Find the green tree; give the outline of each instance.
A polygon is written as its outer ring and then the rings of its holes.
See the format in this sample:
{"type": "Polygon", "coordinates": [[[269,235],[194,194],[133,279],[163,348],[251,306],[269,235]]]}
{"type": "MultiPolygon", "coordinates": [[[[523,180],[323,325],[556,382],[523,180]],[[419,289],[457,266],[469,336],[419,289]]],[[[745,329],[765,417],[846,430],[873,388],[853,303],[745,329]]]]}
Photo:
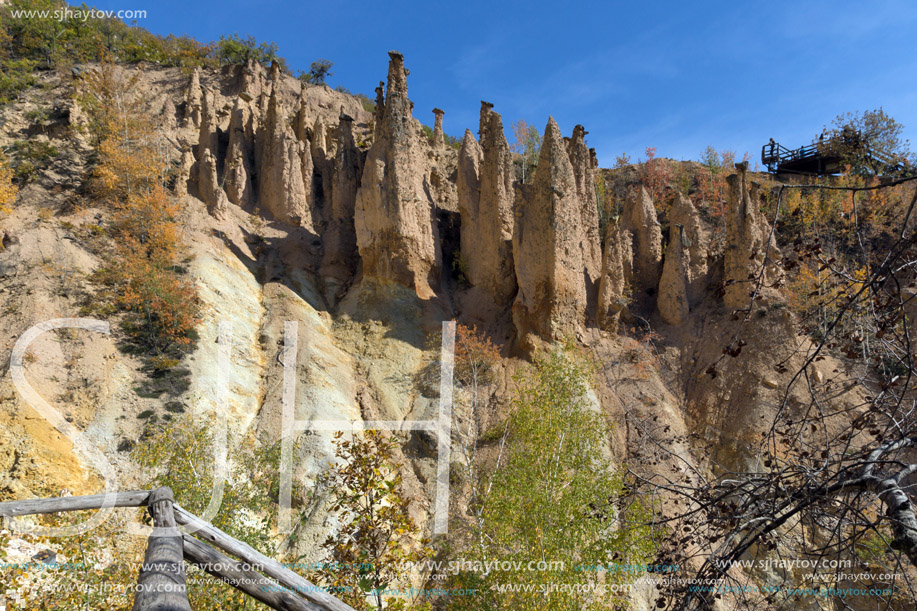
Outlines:
{"type": "Polygon", "coordinates": [[[558,348],[541,357],[518,378],[506,434],[506,450],[497,461],[481,511],[490,561],[519,563],[520,570],[514,573],[492,572],[483,564],[483,572],[460,579],[467,583],[477,580],[492,585],[512,583],[531,587],[530,591],[490,589],[497,608],[520,609],[610,609],[621,599],[600,589],[623,581],[633,576],[590,568],[645,563],[655,549],[647,526],[649,511],[638,503],[624,505],[624,477],[613,467],[608,451],[609,428],[603,416],[590,407],[588,379],[593,369],[590,363],[558,348]],[[550,592],[550,583],[579,584],[583,592],[550,592]]]}
{"type": "Polygon", "coordinates": [[[335,434],[335,453],[339,461],[320,477],[320,482],[331,490],[332,510],[339,512],[343,525],[339,532],[326,540],[322,546],[328,551],[333,568],[325,571],[325,579],[331,587],[343,592],[341,598],[357,609],[369,609],[367,595],[375,599],[376,608],[403,609],[407,603],[403,597],[384,597],[384,590],[408,584],[410,563],[423,561],[431,552],[408,513],[408,502],[401,489],[400,465],[394,460],[395,440],[379,431],[371,430],[345,441],[341,432],[335,434]]]}
{"type": "Polygon", "coordinates": [[[214,53],[219,63],[238,64],[244,64],[250,60],[254,60],[266,67],[275,62],[279,63],[282,70],[286,71],[285,61],[280,57],[276,43],[258,42],[252,35],[242,39],[237,33],[230,36],[221,36],[215,47],[214,53]]]}
{"type": "Polygon", "coordinates": [[[856,175],[867,177],[900,170],[915,163],[908,140],[902,138],[904,126],[889,115],[881,108],[861,112],[840,114],[834,119],[830,128],[825,127],[825,135],[829,136],[831,145],[838,147],[844,163],[850,167],[850,172],[856,175]]]}
{"type": "Polygon", "coordinates": [[[324,59],[320,59],[311,63],[309,73],[301,72],[299,78],[310,84],[317,85],[324,85],[328,77],[333,76],[331,69],[334,64],[330,60],[324,59]]]}

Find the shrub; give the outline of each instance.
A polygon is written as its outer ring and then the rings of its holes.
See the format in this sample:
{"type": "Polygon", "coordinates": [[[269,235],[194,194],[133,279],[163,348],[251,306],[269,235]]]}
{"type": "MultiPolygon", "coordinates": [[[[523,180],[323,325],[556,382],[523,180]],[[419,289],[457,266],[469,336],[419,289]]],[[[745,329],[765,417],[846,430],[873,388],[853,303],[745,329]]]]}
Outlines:
{"type": "Polygon", "coordinates": [[[5,155],[0,152],[0,216],[9,212],[18,194],[18,187],[13,183],[14,174],[5,155]]]}
{"type": "Polygon", "coordinates": [[[640,180],[652,198],[656,208],[660,215],[666,215],[673,198],[673,192],[671,186],[673,179],[672,171],[666,161],[656,158],[656,147],[647,147],[645,151],[647,158],[640,168],[640,180]]]}
{"type": "Polygon", "coordinates": [[[88,75],[78,98],[87,110],[97,143],[99,161],[93,172],[93,193],[113,210],[111,228],[117,240],[117,246],[108,253],[108,265],[95,277],[111,290],[114,302],[128,314],[124,326],[136,346],[151,351],[156,356],[174,358],[175,349],[188,346],[193,340],[198,308],[197,290],[194,284],[180,273],[178,213],[178,203],[166,191],[168,163],[161,153],[160,137],[151,120],[143,111],[135,86],[137,77],[127,77],[116,67],[107,63],[88,75]]]}
{"type": "Polygon", "coordinates": [[[346,591],[343,600],[359,610],[370,609],[365,595],[372,595],[378,609],[393,608],[405,602],[391,599],[383,600],[383,591],[395,582],[404,583],[408,576],[406,568],[409,563],[422,561],[430,555],[424,539],[417,548],[419,532],[408,513],[408,501],[401,489],[400,465],[393,459],[397,444],[381,431],[371,430],[354,436],[352,440],[344,440],[341,432],[335,433],[335,454],[339,461],[321,477],[321,482],[330,488],[332,499],[332,508],[339,512],[343,523],[339,532],[329,537],[323,545],[336,567],[324,575],[330,586],[346,591]]]}
{"type": "Polygon", "coordinates": [[[334,63],[326,59],[320,59],[312,62],[309,72],[300,71],[298,78],[306,83],[314,85],[324,85],[327,77],[333,76],[331,69],[334,63]]]}

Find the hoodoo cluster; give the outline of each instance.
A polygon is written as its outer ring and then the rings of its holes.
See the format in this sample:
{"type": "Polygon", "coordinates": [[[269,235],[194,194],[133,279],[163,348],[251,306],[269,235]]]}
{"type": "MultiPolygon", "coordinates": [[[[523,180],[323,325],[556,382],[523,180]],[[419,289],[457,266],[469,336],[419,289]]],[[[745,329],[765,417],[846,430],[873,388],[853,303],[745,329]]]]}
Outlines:
{"type": "MultiPolygon", "coordinates": [[[[666,324],[679,325],[702,301],[716,265],[708,255],[709,238],[697,210],[685,196],[675,196],[665,241],[653,201],[643,187],[629,192],[619,216],[599,235],[599,207],[595,185],[597,163],[594,149],[586,147],[584,126],[575,126],[571,137],[565,138],[552,117],[547,124],[534,178],[529,185],[515,181],[513,159],[501,118],[490,103],[482,102],[477,138],[467,129],[457,155],[445,153],[442,110],[436,108],[432,141],[412,114],[403,55],[392,51],[387,80],[376,89],[375,113],[341,107],[336,124],[325,124],[329,112],[318,112],[304,86],[294,111],[286,109],[278,70],[267,71],[253,63],[238,68],[229,117],[217,117],[213,92],[201,87],[199,72],[192,74],[185,100],[185,124],[199,135],[195,146],[186,147],[177,190],[196,194],[218,218],[230,204],[259,211],[275,220],[303,227],[320,240],[322,259],[318,272],[332,304],[355,282],[370,279],[407,286],[425,300],[442,294],[443,240],[436,213],[446,205],[444,192],[456,194],[460,225],[459,254],[469,293],[496,312],[509,310],[523,347],[539,339],[551,341],[590,325],[613,331],[629,305],[647,311],[656,308],[666,324]],[[355,144],[353,124],[357,113],[372,122],[372,144],[366,151],[355,144]]],[[[727,207],[725,256],[721,259],[726,307],[747,308],[757,274],[767,272],[764,253],[776,251],[742,163],[730,181],[727,207]]]]}

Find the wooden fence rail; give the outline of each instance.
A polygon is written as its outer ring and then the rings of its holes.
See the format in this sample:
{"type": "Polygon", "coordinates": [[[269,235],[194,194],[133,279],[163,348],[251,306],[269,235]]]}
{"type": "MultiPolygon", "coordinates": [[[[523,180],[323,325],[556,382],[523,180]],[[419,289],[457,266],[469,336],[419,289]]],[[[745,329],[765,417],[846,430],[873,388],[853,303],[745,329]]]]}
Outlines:
{"type": "Polygon", "coordinates": [[[323,607],[318,606],[299,597],[286,588],[264,577],[249,564],[234,560],[221,553],[214,548],[188,535],[184,535],[184,557],[208,573],[224,581],[239,590],[274,609],[281,609],[287,611],[321,611],[323,607]]]}
{"type": "MultiPolygon", "coordinates": [[[[0,503],[0,517],[12,517],[33,514],[43,514],[84,510],[101,509],[104,505],[109,495],[103,494],[86,496],[49,498],[43,499],[30,499],[0,503]]],[[[130,491],[113,493],[115,497],[114,505],[109,502],[108,506],[119,507],[138,507],[146,505],[151,491],[130,491]]]]}
{"type": "Polygon", "coordinates": [[[175,503],[171,489],[165,487],[150,491],[132,491],[112,493],[114,498],[107,494],[85,496],[22,500],[0,503],[0,519],[26,515],[98,509],[105,507],[147,507],[155,526],[149,537],[144,562],[138,576],[138,592],[134,600],[133,611],[192,611],[186,592],[186,578],[184,562],[188,561],[253,598],[278,611],[355,611],[351,607],[281,564],[183,509],[175,503]],[[239,558],[231,558],[215,548],[239,558]],[[188,533],[194,533],[207,544],[188,533]]]}
{"type": "Polygon", "coordinates": [[[203,521],[176,504],[175,509],[176,520],[179,525],[187,527],[190,532],[214,546],[253,565],[258,565],[264,574],[321,608],[333,611],[353,611],[352,608],[275,560],[268,557],[246,544],[233,538],[214,526],[203,521]]]}

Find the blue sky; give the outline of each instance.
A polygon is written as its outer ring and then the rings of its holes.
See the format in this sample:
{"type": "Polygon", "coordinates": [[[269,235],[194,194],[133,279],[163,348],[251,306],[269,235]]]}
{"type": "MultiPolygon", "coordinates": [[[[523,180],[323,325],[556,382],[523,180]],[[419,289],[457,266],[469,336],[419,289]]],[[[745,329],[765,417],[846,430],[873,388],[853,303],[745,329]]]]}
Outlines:
{"type": "Polygon", "coordinates": [[[372,95],[375,85],[386,76],[388,49],[400,50],[411,73],[407,82],[417,118],[431,125],[435,105],[445,110],[445,132],[460,137],[466,127],[476,132],[480,100],[491,101],[507,127],[520,117],[542,129],[552,114],[567,135],[578,122],[585,126],[603,167],[610,166],[621,152],[639,159],[647,146],[657,147],[657,156],[696,160],[708,144],[759,159],[761,145],[771,137],[786,145],[808,144],[837,113],[882,107],[906,127],[905,137],[917,144],[917,1],[863,1],[679,2],[449,1],[414,2],[351,0],[243,2],[239,0],[197,2],[122,0],[93,3],[104,9],[146,9],[149,16],[138,23],[156,33],[185,33],[205,42],[230,32],[275,42],[293,70],[307,69],[313,60],[324,57],[336,63],[329,84],[372,95]]]}

